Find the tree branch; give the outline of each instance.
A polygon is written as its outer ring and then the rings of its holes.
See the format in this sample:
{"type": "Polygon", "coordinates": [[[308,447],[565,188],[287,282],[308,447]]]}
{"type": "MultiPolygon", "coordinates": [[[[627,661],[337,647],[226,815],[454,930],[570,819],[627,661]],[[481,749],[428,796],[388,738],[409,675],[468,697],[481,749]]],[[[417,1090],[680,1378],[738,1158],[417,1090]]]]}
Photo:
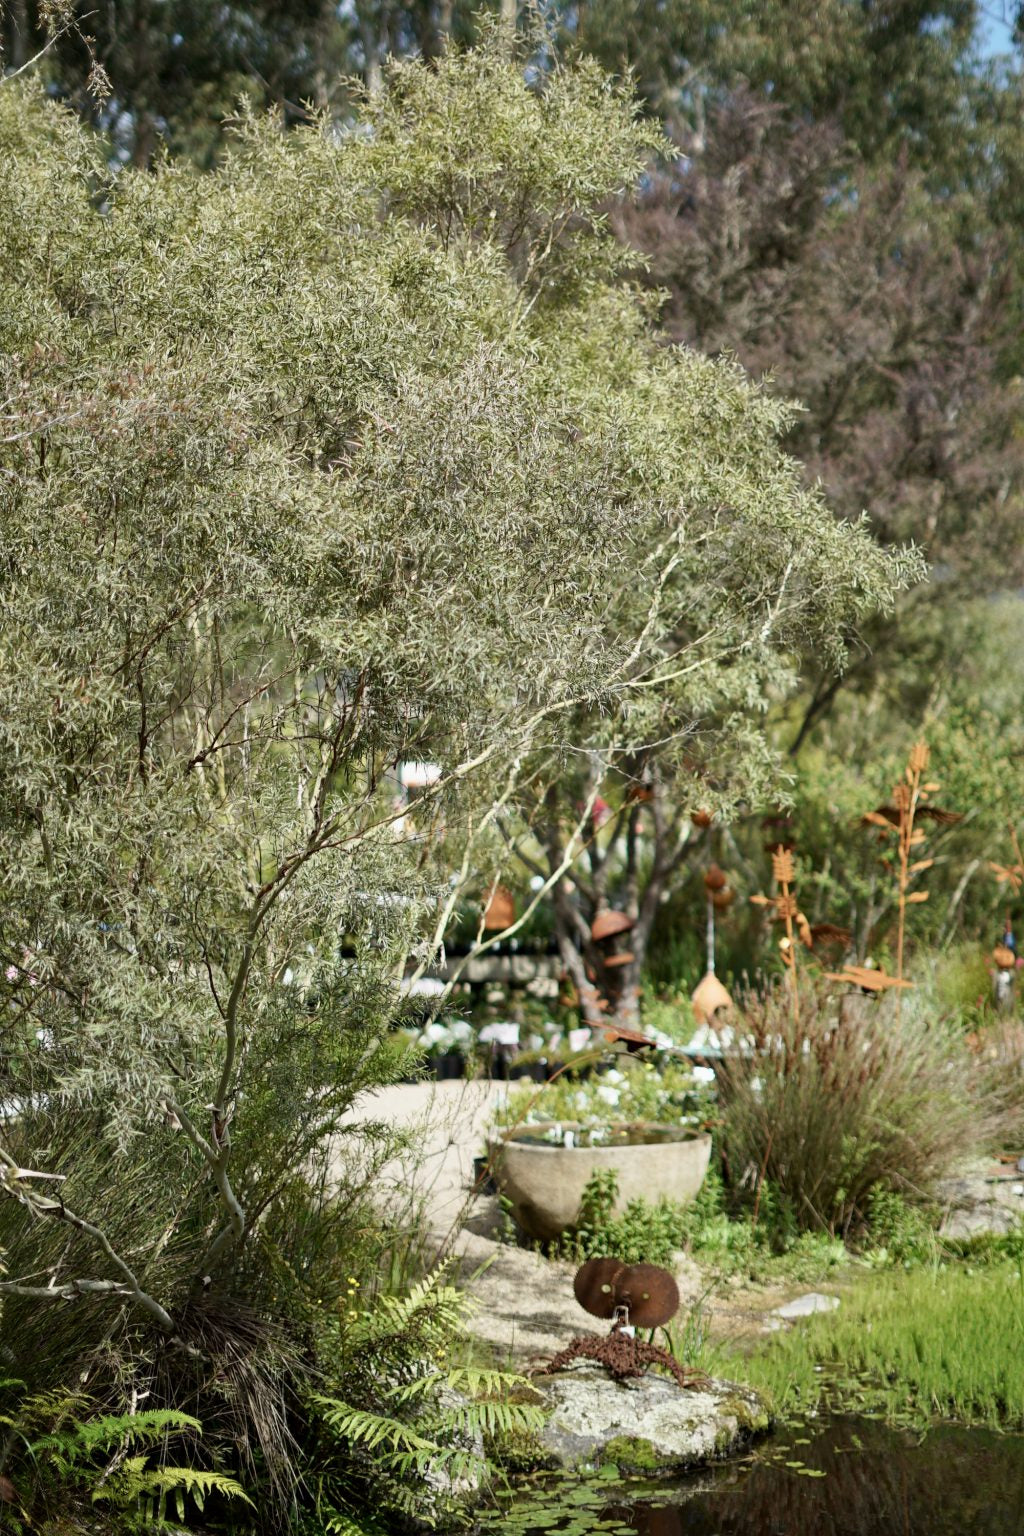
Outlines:
{"type": "MultiPolygon", "coordinates": [[[[128,1296],[153,1317],[165,1332],[174,1333],[175,1325],[170,1315],[158,1301],[143,1290],[133,1271],[114,1249],[106,1235],[100,1228],[66,1207],[60,1198],[52,1199],[42,1196],[28,1184],[28,1178],[58,1178],[62,1176],[42,1175],[23,1169],[4,1151],[0,1148],[0,1189],[21,1204],[36,1217],[47,1217],[59,1221],[92,1238],[124,1278],[124,1284],[119,1288],[116,1282],[91,1282],[91,1288],[100,1288],[128,1296]]],[[[67,1282],[79,1286],[87,1282],[67,1282]]]]}

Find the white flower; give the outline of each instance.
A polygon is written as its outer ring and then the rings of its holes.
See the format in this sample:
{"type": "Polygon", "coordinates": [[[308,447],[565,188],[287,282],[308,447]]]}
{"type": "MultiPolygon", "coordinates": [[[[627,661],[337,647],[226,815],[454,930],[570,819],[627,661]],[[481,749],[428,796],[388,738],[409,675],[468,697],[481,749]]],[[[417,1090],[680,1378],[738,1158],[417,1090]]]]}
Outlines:
{"type": "Polygon", "coordinates": [[[605,1074],[605,1081],[608,1083],[620,1083],[625,1080],[623,1072],[613,1068],[605,1074]]]}
{"type": "Polygon", "coordinates": [[[612,1106],[618,1106],[620,1102],[621,1096],[620,1091],[612,1086],[602,1085],[596,1089],[596,1096],[606,1103],[612,1106]]]}
{"type": "Polygon", "coordinates": [[[713,1083],[717,1077],[714,1070],[705,1066],[695,1066],[693,1069],[693,1077],[695,1082],[699,1084],[706,1084],[713,1083]]]}

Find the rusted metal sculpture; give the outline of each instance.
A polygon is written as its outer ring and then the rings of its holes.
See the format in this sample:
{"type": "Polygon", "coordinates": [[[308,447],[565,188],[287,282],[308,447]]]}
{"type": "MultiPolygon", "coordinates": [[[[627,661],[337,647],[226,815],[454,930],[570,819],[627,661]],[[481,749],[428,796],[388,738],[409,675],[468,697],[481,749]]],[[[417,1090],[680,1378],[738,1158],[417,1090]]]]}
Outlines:
{"type": "Polygon", "coordinates": [[[613,1319],[612,1329],[606,1337],[581,1336],[574,1339],[536,1374],[554,1374],[578,1359],[591,1359],[604,1366],[615,1381],[643,1375],[649,1366],[660,1366],[670,1372],[683,1390],[708,1384],[706,1373],[685,1368],[669,1351],[635,1336],[636,1327],[656,1328],[668,1322],[677,1312],[680,1299],[677,1284],[669,1272],[657,1266],[642,1264],[629,1266],[614,1258],[593,1258],[583,1265],[574,1277],[574,1293],[581,1306],[593,1316],[613,1319]]]}

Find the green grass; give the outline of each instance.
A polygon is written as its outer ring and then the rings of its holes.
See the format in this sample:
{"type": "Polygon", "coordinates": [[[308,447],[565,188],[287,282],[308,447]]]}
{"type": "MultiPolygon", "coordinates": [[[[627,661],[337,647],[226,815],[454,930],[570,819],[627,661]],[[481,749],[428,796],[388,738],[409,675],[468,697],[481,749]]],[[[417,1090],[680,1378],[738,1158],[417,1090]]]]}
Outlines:
{"type": "Polygon", "coordinates": [[[719,1374],[741,1378],[768,1394],[781,1417],[793,1416],[814,1406],[824,1388],[848,1407],[882,1413],[892,1421],[923,1423],[939,1418],[1003,1428],[1024,1429],[1024,1265],[999,1264],[979,1271],[960,1266],[873,1275],[844,1297],[839,1312],[812,1317],[748,1355],[719,1347],[708,1364],[719,1374]]]}

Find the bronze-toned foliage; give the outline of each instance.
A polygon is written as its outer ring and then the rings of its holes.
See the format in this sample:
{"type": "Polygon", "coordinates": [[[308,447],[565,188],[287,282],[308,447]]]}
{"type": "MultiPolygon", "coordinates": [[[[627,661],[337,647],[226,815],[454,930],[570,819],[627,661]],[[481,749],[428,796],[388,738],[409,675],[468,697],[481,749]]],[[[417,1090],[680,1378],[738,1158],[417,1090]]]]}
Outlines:
{"type": "MultiPolygon", "coordinates": [[[[944,809],[929,803],[931,795],[941,787],[938,781],[924,781],[930,754],[928,745],[922,738],[910,750],[903,776],[894,787],[890,804],[882,804],[861,817],[861,825],[879,828],[883,842],[895,835],[897,918],[895,973],[892,977],[881,970],[861,973],[872,979],[857,981],[849,971],[832,979],[846,980],[875,991],[912,984],[904,981],[906,922],[907,907],[927,902],[930,894],[925,890],[911,890],[915,877],[932,867],[934,858],[914,858],[914,851],[924,844],[927,832],[918,823],[925,819],[941,826],[954,825],[963,819],[963,813],[944,809]]],[[[891,867],[890,844],[881,853],[882,864],[891,867]]]]}

